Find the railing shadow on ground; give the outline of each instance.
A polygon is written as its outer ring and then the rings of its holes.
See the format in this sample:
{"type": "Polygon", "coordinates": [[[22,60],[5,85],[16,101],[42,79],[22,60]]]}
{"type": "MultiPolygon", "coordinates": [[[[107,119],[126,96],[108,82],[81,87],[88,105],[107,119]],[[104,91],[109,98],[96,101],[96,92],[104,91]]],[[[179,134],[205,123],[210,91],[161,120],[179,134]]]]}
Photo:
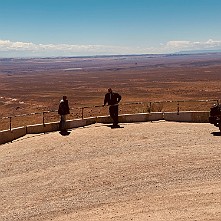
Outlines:
{"type": "MultiPolygon", "coordinates": [[[[123,103],[119,104],[119,115],[128,114],[144,113],[161,112],[175,112],[179,115],[180,111],[209,111],[213,104],[220,104],[220,100],[215,99],[213,100],[192,100],[170,101],[161,101],[139,102],[135,102],[123,103]]],[[[0,118],[0,131],[7,130],[11,130],[14,128],[23,127],[29,125],[40,124],[44,125],[51,122],[57,122],[61,119],[57,113],[57,110],[49,110],[47,111],[34,113],[17,115],[4,117],[0,118]]],[[[88,106],[78,107],[72,108],[67,120],[82,119],[90,117],[105,116],[109,115],[108,108],[107,106],[103,107],[102,105],[97,105],[93,106],[88,106]]]]}

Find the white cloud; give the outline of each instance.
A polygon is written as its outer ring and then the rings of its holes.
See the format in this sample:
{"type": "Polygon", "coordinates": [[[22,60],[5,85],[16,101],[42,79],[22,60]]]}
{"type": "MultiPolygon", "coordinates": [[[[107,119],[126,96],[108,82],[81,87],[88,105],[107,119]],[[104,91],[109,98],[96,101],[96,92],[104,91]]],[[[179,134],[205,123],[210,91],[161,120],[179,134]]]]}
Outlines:
{"type": "Polygon", "coordinates": [[[170,41],[165,44],[162,48],[165,51],[169,51],[174,52],[184,50],[212,50],[221,49],[221,41],[215,41],[211,39],[209,39],[209,40],[205,42],[201,42],[197,41],[196,42],[186,41],[170,41]]]}
{"type": "Polygon", "coordinates": [[[36,44],[29,42],[12,42],[8,40],[0,40],[0,55],[2,51],[3,52],[7,52],[9,53],[18,52],[28,54],[26,53],[33,54],[38,54],[56,56],[65,55],[75,55],[84,54],[84,55],[91,54],[95,54],[93,55],[100,54],[115,54],[127,53],[131,51],[128,48],[124,47],[113,46],[99,45],[80,45],[58,44],[36,44]]]}
{"type": "Polygon", "coordinates": [[[173,49],[177,48],[181,48],[189,46],[191,43],[190,41],[170,41],[168,42],[167,42],[166,46],[170,48],[175,48],[173,49]]]}
{"type": "Polygon", "coordinates": [[[96,55],[119,54],[137,54],[154,53],[152,54],[159,53],[172,53],[185,50],[210,50],[221,49],[221,41],[217,41],[210,39],[204,42],[194,41],[196,42],[188,41],[181,41],[177,40],[169,41],[164,44],[160,44],[158,48],[132,47],[109,46],[107,45],[83,45],[61,44],[35,44],[31,42],[13,42],[9,40],[0,40],[0,58],[5,56],[10,57],[25,56],[23,57],[30,56],[65,56],[88,55],[96,55]]]}

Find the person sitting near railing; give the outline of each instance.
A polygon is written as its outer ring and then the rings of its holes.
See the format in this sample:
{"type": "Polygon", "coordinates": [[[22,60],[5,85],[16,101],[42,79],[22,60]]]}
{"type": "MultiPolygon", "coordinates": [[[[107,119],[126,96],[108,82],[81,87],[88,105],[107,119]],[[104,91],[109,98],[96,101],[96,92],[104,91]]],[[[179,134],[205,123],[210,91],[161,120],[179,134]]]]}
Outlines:
{"type": "Polygon", "coordinates": [[[67,132],[66,129],[66,115],[69,114],[70,114],[70,110],[67,98],[67,96],[63,96],[63,98],[60,102],[58,110],[58,114],[62,117],[61,118],[59,126],[59,130],[62,132],[67,132]]]}
{"type": "Polygon", "coordinates": [[[115,128],[119,127],[118,122],[118,103],[119,103],[121,99],[121,95],[117,94],[119,93],[114,93],[110,87],[108,90],[108,94],[107,92],[104,99],[104,105],[102,106],[105,106],[107,102],[109,106],[109,111],[110,115],[113,120],[113,128],[115,128]]]}

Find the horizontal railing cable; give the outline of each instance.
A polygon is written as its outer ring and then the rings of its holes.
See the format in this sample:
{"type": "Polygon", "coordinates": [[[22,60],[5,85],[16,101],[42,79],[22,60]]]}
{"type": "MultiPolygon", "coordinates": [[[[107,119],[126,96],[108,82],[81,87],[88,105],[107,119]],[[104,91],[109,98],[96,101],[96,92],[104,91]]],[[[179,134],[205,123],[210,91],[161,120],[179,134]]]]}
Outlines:
{"type": "MultiPolygon", "coordinates": [[[[156,101],[136,102],[132,102],[120,103],[119,106],[136,105],[144,105],[149,107],[146,111],[150,113],[152,111],[152,107],[156,104],[174,103],[177,105],[176,110],[178,115],[180,111],[180,104],[186,102],[186,103],[191,102],[213,102],[217,104],[220,104],[221,99],[207,99],[205,100],[175,100],[177,101],[172,100],[156,101]]],[[[8,116],[0,118],[0,120],[10,119],[9,120],[9,125],[10,131],[12,128],[12,118],[21,117],[31,116],[36,115],[42,115],[42,121],[44,126],[45,124],[45,114],[52,113],[56,113],[59,111],[57,110],[46,110],[48,111],[37,112],[33,113],[21,114],[10,116],[8,116]]],[[[103,105],[89,105],[87,106],[78,106],[74,108],[70,108],[71,114],[75,114],[73,113],[77,110],[81,110],[79,111],[82,113],[78,114],[79,118],[82,118],[82,120],[85,116],[85,109],[86,109],[101,108],[105,106],[103,105]]],[[[105,105],[106,107],[109,105],[105,105]]]]}
{"type": "MultiPolygon", "coordinates": [[[[185,102],[216,102],[218,105],[220,102],[220,100],[218,99],[209,99],[207,100],[175,100],[177,101],[172,100],[160,101],[156,101],[138,102],[130,102],[118,104],[121,106],[126,105],[145,104],[152,103],[152,104],[157,103],[175,103],[180,102],[178,103],[185,102]]],[[[1,119],[7,119],[13,117],[19,117],[35,115],[39,114],[48,113],[53,113],[59,111],[57,110],[49,110],[47,111],[37,112],[24,114],[20,114],[16,115],[8,116],[0,118],[1,119]]],[[[95,108],[104,107],[104,105],[91,105],[92,106],[84,106],[80,107],[70,108],[70,110],[83,109],[95,108]]],[[[106,106],[111,106],[109,105],[105,105],[106,106]]]]}

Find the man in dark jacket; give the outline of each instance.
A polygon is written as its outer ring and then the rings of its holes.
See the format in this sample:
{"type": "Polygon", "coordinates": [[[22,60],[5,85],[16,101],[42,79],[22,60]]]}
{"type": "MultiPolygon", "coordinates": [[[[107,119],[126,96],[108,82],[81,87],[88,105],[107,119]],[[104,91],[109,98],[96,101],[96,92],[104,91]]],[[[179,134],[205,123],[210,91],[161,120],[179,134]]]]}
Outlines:
{"type": "Polygon", "coordinates": [[[109,111],[110,115],[113,120],[113,127],[119,127],[118,122],[118,103],[120,102],[121,98],[121,97],[118,93],[114,93],[110,87],[108,90],[108,92],[105,96],[104,101],[104,107],[106,104],[106,102],[109,106],[109,111]]]}
{"type": "Polygon", "coordinates": [[[66,115],[69,114],[70,114],[69,104],[68,103],[67,96],[63,96],[63,98],[60,102],[59,106],[58,113],[61,117],[59,128],[61,132],[66,132],[66,115]]]}

